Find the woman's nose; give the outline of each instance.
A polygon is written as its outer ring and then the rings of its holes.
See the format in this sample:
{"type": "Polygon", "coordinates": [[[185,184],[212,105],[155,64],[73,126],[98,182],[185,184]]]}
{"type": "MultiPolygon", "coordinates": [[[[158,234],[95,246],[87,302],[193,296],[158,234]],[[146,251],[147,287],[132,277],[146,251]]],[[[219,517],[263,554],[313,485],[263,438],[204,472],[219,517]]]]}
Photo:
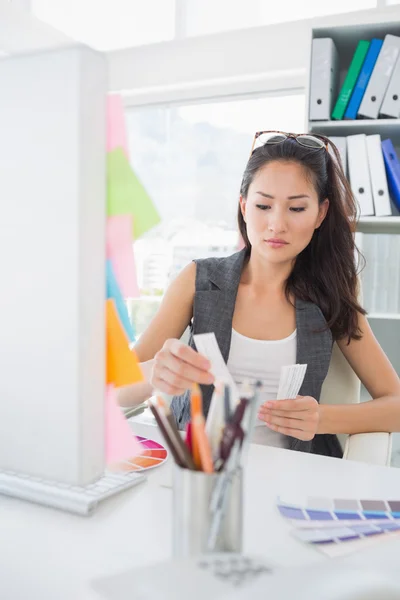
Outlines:
{"type": "Polygon", "coordinates": [[[286,231],[287,226],[286,224],[286,220],[283,215],[279,213],[277,213],[269,215],[269,219],[268,226],[269,231],[276,233],[281,233],[285,231],[286,231]]]}

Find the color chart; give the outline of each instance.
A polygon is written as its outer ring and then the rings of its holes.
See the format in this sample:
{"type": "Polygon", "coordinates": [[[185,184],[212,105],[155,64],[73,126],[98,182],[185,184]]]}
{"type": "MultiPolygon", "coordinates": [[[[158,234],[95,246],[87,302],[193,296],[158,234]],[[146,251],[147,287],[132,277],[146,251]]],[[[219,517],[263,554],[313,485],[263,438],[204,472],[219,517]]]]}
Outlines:
{"type": "Polygon", "coordinates": [[[278,500],[278,509],[281,515],[289,521],[294,528],[293,535],[303,542],[313,544],[325,553],[334,556],[346,554],[376,541],[387,539],[391,537],[400,536],[400,500],[393,500],[310,498],[301,503],[293,504],[278,500]]]}
{"type": "Polygon", "coordinates": [[[111,465],[110,470],[120,472],[142,471],[159,466],[164,463],[167,458],[168,454],[167,450],[159,443],[153,440],[139,436],[135,436],[140,443],[143,449],[139,456],[111,465]]]}

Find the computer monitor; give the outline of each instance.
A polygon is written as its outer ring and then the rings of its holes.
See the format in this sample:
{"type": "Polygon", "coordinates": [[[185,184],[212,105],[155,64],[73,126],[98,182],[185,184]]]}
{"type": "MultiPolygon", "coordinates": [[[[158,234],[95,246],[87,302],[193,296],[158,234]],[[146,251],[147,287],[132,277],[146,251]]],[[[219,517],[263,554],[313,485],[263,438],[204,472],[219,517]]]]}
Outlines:
{"type": "Polygon", "coordinates": [[[0,183],[1,211],[0,258],[2,286],[0,298],[0,468],[83,486],[101,475],[104,469],[105,261],[105,203],[106,181],[105,107],[107,87],[107,64],[102,54],[80,46],[0,59],[0,183]]]}

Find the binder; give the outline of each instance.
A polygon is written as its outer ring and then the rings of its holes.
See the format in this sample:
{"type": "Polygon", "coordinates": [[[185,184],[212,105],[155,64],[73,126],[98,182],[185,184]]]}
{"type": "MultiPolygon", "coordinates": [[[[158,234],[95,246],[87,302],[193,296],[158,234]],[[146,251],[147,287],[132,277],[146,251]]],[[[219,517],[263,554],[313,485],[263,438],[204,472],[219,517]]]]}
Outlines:
{"type": "Polygon", "coordinates": [[[370,45],[355,86],[346,110],[344,115],[344,119],[356,119],[359,108],[372,73],[383,44],[383,40],[375,38],[371,40],[370,45]]]}
{"type": "Polygon", "coordinates": [[[376,216],[391,216],[392,212],[384,162],[381,143],[381,137],[378,133],[373,135],[368,135],[366,139],[368,159],[372,192],[376,216]]]}
{"type": "Polygon", "coordinates": [[[397,118],[400,117],[400,55],[399,55],[396,62],[392,75],[390,79],[388,87],[384,96],[383,102],[380,111],[380,116],[397,118]]]}
{"type": "Polygon", "coordinates": [[[383,100],[386,91],[400,51],[400,37],[389,34],[386,36],[368,84],[357,115],[368,118],[377,119],[383,100]]]}
{"type": "Polygon", "coordinates": [[[345,78],[344,82],[332,113],[332,119],[337,120],[342,120],[349,101],[368,51],[370,45],[370,41],[360,40],[358,43],[355,51],[348,71],[345,78]]]}
{"type": "MultiPolygon", "coordinates": [[[[337,137],[333,136],[328,137],[337,148],[339,152],[341,159],[343,170],[347,178],[348,171],[347,166],[347,140],[345,136],[337,137]]],[[[330,153],[333,155],[333,152],[330,153]]]]}
{"type": "Polygon", "coordinates": [[[348,164],[351,187],[355,197],[358,202],[361,216],[370,216],[374,215],[374,208],[370,177],[367,151],[366,136],[365,134],[352,135],[347,137],[348,164]]]}
{"type": "Polygon", "coordinates": [[[399,211],[400,211],[400,163],[395,149],[391,140],[389,139],[383,141],[381,145],[382,147],[384,161],[386,170],[388,185],[392,200],[399,211]]]}
{"type": "Polygon", "coordinates": [[[311,65],[310,92],[310,99],[309,120],[330,120],[332,109],[333,100],[336,95],[338,76],[338,68],[339,64],[336,46],[331,38],[318,38],[313,40],[312,46],[311,65]]]}

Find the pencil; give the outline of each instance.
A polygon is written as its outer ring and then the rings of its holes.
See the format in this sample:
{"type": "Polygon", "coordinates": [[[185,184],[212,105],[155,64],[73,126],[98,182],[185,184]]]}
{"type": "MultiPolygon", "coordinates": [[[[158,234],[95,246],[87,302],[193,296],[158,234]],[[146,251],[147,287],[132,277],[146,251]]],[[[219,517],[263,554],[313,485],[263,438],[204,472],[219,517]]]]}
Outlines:
{"type": "MultiPolygon", "coordinates": [[[[195,420],[198,415],[202,415],[202,396],[201,391],[198,384],[194,383],[192,387],[191,396],[191,420],[193,425],[195,420]]],[[[201,470],[202,466],[201,461],[199,447],[199,442],[196,430],[192,427],[191,435],[192,441],[192,451],[194,463],[197,469],[201,470]]]]}
{"type": "Polygon", "coordinates": [[[195,435],[198,445],[201,467],[203,472],[208,473],[213,473],[214,471],[213,461],[210,444],[207,436],[205,430],[205,422],[204,418],[202,414],[195,416],[192,425],[193,431],[195,435]]]}

